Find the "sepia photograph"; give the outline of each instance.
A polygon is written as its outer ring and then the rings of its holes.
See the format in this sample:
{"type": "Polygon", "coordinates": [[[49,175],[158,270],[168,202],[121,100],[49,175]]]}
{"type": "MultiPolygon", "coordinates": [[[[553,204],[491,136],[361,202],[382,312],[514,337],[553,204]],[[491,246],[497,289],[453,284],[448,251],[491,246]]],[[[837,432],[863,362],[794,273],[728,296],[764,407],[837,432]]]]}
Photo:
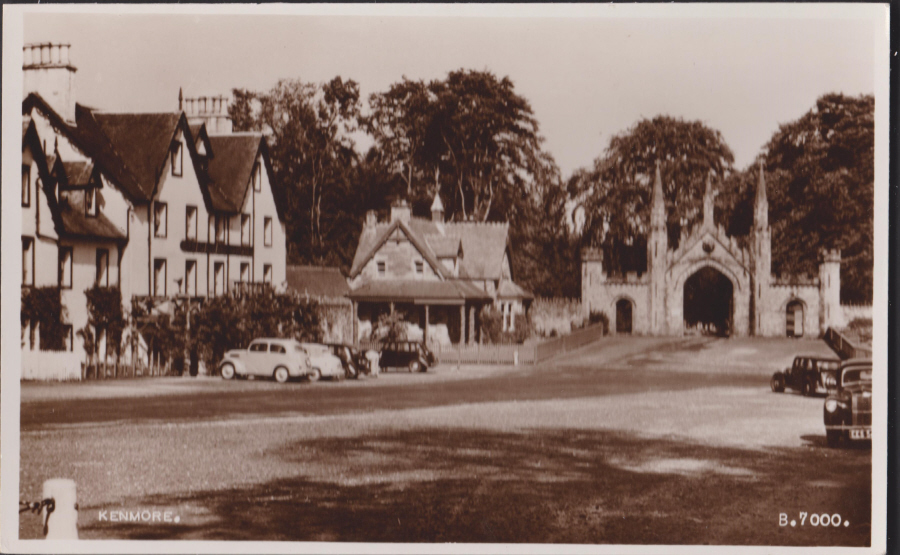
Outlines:
{"type": "Polygon", "coordinates": [[[886,552],[889,10],[887,4],[397,5],[56,5],[3,6],[2,449],[0,551],[28,553],[167,552],[498,553],[773,553],[805,546],[825,553],[886,552]]]}

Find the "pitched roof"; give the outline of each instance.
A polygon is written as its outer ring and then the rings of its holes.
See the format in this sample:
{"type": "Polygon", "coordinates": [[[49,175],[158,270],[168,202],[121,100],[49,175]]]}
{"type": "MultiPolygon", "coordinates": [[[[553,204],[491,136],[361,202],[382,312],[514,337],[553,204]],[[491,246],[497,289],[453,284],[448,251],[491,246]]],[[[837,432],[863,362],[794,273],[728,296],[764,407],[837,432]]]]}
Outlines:
{"type": "Polygon", "coordinates": [[[172,140],[183,116],[175,113],[101,113],[76,104],[76,126],[79,139],[91,156],[130,198],[147,202],[154,194],[160,174],[168,159],[172,140]]]}
{"type": "Polygon", "coordinates": [[[506,280],[502,280],[498,289],[498,298],[508,299],[512,298],[517,299],[533,299],[534,297],[532,294],[513,282],[506,280]]]}
{"type": "Polygon", "coordinates": [[[80,187],[84,187],[89,185],[94,171],[94,163],[86,161],[78,161],[74,162],[60,162],[63,170],[63,175],[57,175],[56,178],[64,180],[59,184],[64,186],[73,188],[80,187]]]}
{"type": "Polygon", "coordinates": [[[490,294],[465,281],[452,279],[444,281],[416,280],[374,280],[364,284],[350,292],[348,296],[353,300],[378,301],[399,301],[412,302],[418,304],[462,304],[467,300],[491,300],[490,294]]]}
{"type": "Polygon", "coordinates": [[[461,265],[469,279],[500,279],[502,275],[503,258],[507,248],[509,227],[507,223],[477,222],[452,222],[444,224],[445,235],[451,237],[458,237],[461,241],[464,254],[461,265]]]}
{"type": "Polygon", "coordinates": [[[431,248],[421,234],[417,233],[399,219],[389,224],[380,224],[373,227],[367,227],[363,229],[350,273],[351,278],[356,277],[362,270],[368,262],[395,231],[399,229],[422,255],[433,269],[440,277],[445,278],[444,269],[431,248]]]}
{"type": "Polygon", "coordinates": [[[335,267],[310,266],[302,265],[288,265],[286,269],[287,284],[288,288],[299,293],[317,297],[344,297],[350,290],[347,280],[342,274],[339,268],[335,267]]]}
{"type": "Polygon", "coordinates": [[[461,249],[461,240],[457,237],[448,237],[437,235],[426,235],[425,240],[433,250],[436,256],[440,258],[449,257],[456,257],[459,253],[461,249]]]}
{"type": "Polygon", "coordinates": [[[96,216],[88,217],[85,212],[83,191],[68,192],[59,203],[62,228],[59,232],[63,235],[105,239],[117,241],[126,241],[126,235],[119,229],[101,212],[96,216]]]}
{"type": "Polygon", "coordinates": [[[211,180],[208,186],[214,210],[234,213],[240,211],[249,186],[253,168],[261,147],[262,135],[257,133],[243,133],[228,135],[209,135],[210,145],[215,156],[209,163],[208,174],[211,180]]]}

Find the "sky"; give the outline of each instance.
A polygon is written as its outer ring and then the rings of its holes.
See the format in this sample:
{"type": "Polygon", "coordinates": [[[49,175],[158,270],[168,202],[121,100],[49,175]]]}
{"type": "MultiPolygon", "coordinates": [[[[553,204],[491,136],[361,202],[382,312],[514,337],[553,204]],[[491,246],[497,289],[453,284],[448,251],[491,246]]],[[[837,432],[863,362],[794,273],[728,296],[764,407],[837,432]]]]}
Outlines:
{"type": "Polygon", "coordinates": [[[337,76],[358,81],[364,99],[406,76],[411,79],[436,80],[459,68],[487,70],[513,81],[516,92],[530,101],[546,144],[566,177],[602,154],[612,136],[623,132],[643,118],[665,115],[700,121],[721,132],[734,153],[736,168],[747,167],[780,125],[800,118],[823,93],[872,94],[875,87],[873,23],[863,18],[823,16],[821,6],[807,5],[807,18],[759,11],[748,17],[686,15],[675,6],[658,6],[638,12],[640,17],[624,17],[614,9],[586,17],[556,17],[552,11],[541,17],[465,17],[432,16],[112,14],[30,13],[25,16],[24,41],[71,43],[71,60],[77,68],[76,95],[79,103],[110,111],[175,111],[180,86],[187,97],[226,94],[234,87],[265,91],[283,77],[321,83],[337,76]]]}

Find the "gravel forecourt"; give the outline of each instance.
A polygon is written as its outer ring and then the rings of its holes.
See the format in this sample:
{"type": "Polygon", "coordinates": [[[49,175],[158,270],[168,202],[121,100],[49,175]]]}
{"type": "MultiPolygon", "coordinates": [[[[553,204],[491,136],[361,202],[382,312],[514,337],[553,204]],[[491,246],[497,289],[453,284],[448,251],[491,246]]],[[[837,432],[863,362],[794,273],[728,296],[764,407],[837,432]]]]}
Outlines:
{"type": "MultiPolygon", "coordinates": [[[[20,499],[38,499],[44,479],[70,477],[78,484],[80,538],[412,542],[456,542],[867,546],[870,540],[871,452],[868,445],[829,450],[825,445],[821,399],[769,391],[768,378],[800,352],[830,354],[822,342],[797,340],[610,337],[556,360],[533,367],[460,367],[447,361],[425,375],[398,373],[360,381],[276,384],[272,382],[174,378],[59,384],[22,384],[20,499]],[[840,515],[839,526],[780,525],[781,513],[797,521],[802,513],[840,515]],[[169,514],[170,522],[130,518],[130,514],[169,514]]],[[[20,538],[40,538],[40,519],[26,512],[20,518],[20,538]]]]}

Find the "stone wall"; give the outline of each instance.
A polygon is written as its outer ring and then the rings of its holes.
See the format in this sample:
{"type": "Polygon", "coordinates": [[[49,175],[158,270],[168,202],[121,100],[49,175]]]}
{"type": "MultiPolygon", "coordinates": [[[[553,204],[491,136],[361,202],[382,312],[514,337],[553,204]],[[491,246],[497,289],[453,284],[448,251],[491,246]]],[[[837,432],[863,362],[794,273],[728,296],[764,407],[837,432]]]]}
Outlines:
{"type": "Polygon", "coordinates": [[[586,317],[580,300],[567,298],[535,298],[529,310],[536,335],[548,337],[553,334],[562,335],[570,333],[573,325],[581,326],[586,317]]]}
{"type": "Polygon", "coordinates": [[[854,305],[842,305],[842,309],[845,323],[848,324],[855,319],[867,319],[871,320],[873,316],[872,305],[854,305]]]}

